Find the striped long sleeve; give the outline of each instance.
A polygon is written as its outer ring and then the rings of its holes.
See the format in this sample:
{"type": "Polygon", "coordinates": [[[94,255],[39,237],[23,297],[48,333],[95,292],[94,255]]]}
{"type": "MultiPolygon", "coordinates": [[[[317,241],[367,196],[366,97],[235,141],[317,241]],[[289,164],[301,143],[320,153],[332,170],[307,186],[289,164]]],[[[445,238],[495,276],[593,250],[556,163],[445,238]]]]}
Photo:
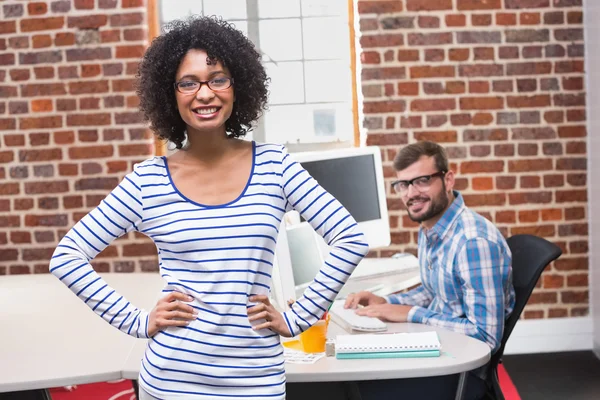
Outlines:
{"type": "Polygon", "coordinates": [[[307,288],[301,298],[296,301],[283,315],[293,336],[299,334],[317,322],[326,311],[354,269],[368,251],[368,246],[354,219],[344,207],[330,194],[323,189],[298,162],[294,161],[284,148],[282,149],[283,187],[284,194],[288,203],[287,210],[295,209],[312,226],[315,231],[323,237],[331,249],[314,281],[307,288]]]}
{"type": "Polygon", "coordinates": [[[113,326],[130,335],[147,339],[148,312],[135,307],[106,283],[94,270],[90,261],[114,240],[132,230],[136,230],[142,218],[141,187],[136,183],[137,173],[134,171],[126,176],[124,180],[102,201],[100,205],[85,216],[73,227],[59,243],[50,261],[50,272],[58,278],[96,313],[113,326]]]}

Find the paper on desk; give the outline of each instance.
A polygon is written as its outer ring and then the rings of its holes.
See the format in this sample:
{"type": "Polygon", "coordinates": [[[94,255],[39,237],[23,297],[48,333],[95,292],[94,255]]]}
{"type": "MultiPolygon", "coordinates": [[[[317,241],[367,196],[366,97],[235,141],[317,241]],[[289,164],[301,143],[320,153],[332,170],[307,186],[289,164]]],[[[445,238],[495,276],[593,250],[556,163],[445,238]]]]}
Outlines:
{"type": "Polygon", "coordinates": [[[325,356],[325,353],[305,353],[301,351],[294,350],[284,347],[284,358],[287,363],[300,364],[313,364],[320,359],[325,356]]]}

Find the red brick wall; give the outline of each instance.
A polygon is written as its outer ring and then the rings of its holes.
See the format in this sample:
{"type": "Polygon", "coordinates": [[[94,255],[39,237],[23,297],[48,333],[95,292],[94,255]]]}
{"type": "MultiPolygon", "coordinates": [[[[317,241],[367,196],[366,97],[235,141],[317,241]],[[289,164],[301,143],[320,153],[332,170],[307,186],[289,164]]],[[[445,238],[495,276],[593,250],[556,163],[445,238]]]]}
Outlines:
{"type": "MultiPolygon", "coordinates": [[[[144,159],[153,153],[153,139],[143,123],[137,110],[138,101],[133,88],[137,62],[147,43],[146,7],[143,0],[58,0],[54,1],[0,1],[0,274],[37,273],[47,272],[49,259],[58,241],[74,223],[99,202],[131,169],[133,163],[144,159]]],[[[155,249],[147,241],[130,234],[105,250],[93,264],[100,271],[126,271],[156,269],[155,249]]]]}
{"type": "MultiPolygon", "coordinates": [[[[526,309],[525,318],[582,316],[588,314],[588,242],[586,169],[587,155],[586,146],[582,0],[406,0],[374,1],[360,0],[358,4],[362,69],[362,91],[368,144],[382,146],[387,182],[394,178],[392,160],[400,145],[429,138],[446,146],[458,175],[457,185],[467,204],[498,225],[505,235],[529,233],[545,237],[563,247],[564,255],[544,273],[526,309]]],[[[388,202],[393,228],[391,248],[377,252],[384,256],[400,250],[416,251],[416,227],[401,209],[401,200],[390,192],[388,202]]]]}

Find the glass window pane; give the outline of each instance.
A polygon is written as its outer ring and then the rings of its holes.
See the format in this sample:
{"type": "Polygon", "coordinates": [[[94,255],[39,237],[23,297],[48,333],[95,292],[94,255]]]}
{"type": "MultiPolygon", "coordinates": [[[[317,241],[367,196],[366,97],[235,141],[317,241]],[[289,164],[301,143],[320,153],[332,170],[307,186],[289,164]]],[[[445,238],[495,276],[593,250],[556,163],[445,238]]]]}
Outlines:
{"type": "Polygon", "coordinates": [[[258,14],[259,18],[270,18],[293,17],[300,17],[300,5],[299,0],[258,0],[258,14]]]}
{"type": "Polygon", "coordinates": [[[324,102],[351,101],[351,72],[350,67],[347,63],[340,61],[306,61],[305,66],[306,92],[306,102],[324,102]]]}
{"type": "Polygon", "coordinates": [[[296,60],[302,59],[302,49],[301,28],[300,19],[281,19],[279,20],[263,20],[259,21],[259,26],[260,48],[269,57],[265,57],[266,62],[270,59],[275,61],[296,60]]]}
{"type": "Polygon", "coordinates": [[[300,103],[304,103],[304,88],[303,67],[302,62],[280,62],[276,65],[273,63],[265,63],[267,75],[271,78],[269,100],[269,104],[300,103]]]}
{"type": "Polygon", "coordinates": [[[350,104],[321,104],[315,105],[272,106],[264,116],[266,137],[267,142],[284,143],[323,143],[327,142],[352,140],[354,134],[352,108],[350,104]]]}
{"type": "Polygon", "coordinates": [[[314,142],[339,141],[352,140],[354,134],[353,125],[353,117],[351,103],[339,103],[337,104],[326,104],[310,105],[313,123],[314,138],[311,140],[314,142]],[[336,131],[332,134],[329,130],[333,125],[336,131]],[[334,119],[333,124],[331,119],[334,119]]]}
{"type": "Polygon", "coordinates": [[[347,18],[348,10],[348,0],[301,0],[302,16],[342,16],[347,18]]]}
{"type": "Polygon", "coordinates": [[[193,14],[202,15],[202,3],[197,1],[181,0],[162,0],[160,3],[160,20],[162,25],[164,25],[170,21],[177,19],[183,19],[193,14]]]}
{"type": "Polygon", "coordinates": [[[331,108],[326,109],[317,109],[313,110],[313,130],[316,136],[328,137],[335,137],[336,133],[336,114],[335,109],[331,108]]]}
{"type": "Polygon", "coordinates": [[[268,142],[281,143],[295,143],[302,142],[302,138],[312,137],[312,119],[309,110],[306,106],[278,106],[274,105],[269,108],[264,117],[265,125],[265,137],[268,142]]]}
{"type": "Polygon", "coordinates": [[[237,20],[231,22],[232,25],[239,30],[247,37],[248,37],[248,22],[244,20],[245,21],[241,21],[237,20]]]}
{"type": "Polygon", "coordinates": [[[247,19],[246,0],[204,0],[204,15],[215,15],[220,16],[224,19],[228,20],[233,19],[247,19]]]}
{"type": "Polygon", "coordinates": [[[183,1],[187,4],[190,16],[191,15],[203,15],[204,10],[203,5],[199,2],[195,1],[197,2],[183,1]]]}
{"type": "Polygon", "coordinates": [[[320,17],[316,18],[308,18],[303,20],[303,37],[304,59],[341,59],[348,60],[348,65],[350,58],[350,40],[347,20],[339,17],[320,17]]]}

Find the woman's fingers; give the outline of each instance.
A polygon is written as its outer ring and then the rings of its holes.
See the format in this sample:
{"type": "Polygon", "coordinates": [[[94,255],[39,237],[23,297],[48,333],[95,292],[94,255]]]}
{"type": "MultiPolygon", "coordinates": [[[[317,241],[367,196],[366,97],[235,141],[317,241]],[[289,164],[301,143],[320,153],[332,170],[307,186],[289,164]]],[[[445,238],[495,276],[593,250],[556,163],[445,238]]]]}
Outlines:
{"type": "Polygon", "coordinates": [[[260,302],[258,304],[248,309],[248,313],[249,321],[252,322],[260,320],[265,320],[260,324],[252,326],[254,330],[269,329],[274,326],[272,320],[276,317],[274,313],[278,312],[271,306],[267,296],[251,296],[250,301],[260,302]]]}
{"type": "Polygon", "coordinates": [[[249,297],[249,300],[252,302],[257,302],[262,303],[266,305],[271,305],[270,301],[268,296],[264,295],[253,295],[249,297]]]}
{"type": "Polygon", "coordinates": [[[272,323],[271,321],[267,321],[259,325],[253,326],[253,328],[254,330],[269,329],[272,327],[272,323]]]}
{"type": "Polygon", "coordinates": [[[179,311],[170,311],[172,312],[168,312],[165,319],[167,319],[171,320],[177,318],[184,320],[189,320],[191,321],[196,319],[197,318],[197,314],[179,311]]]}
{"type": "Polygon", "coordinates": [[[267,306],[264,304],[261,303],[257,305],[247,309],[248,316],[249,315],[253,314],[267,310],[267,306]]]}
{"type": "Polygon", "coordinates": [[[159,328],[163,328],[171,326],[188,326],[191,321],[187,320],[175,319],[160,319],[156,321],[159,328]]]}
{"type": "Polygon", "coordinates": [[[249,321],[255,321],[261,319],[268,319],[269,313],[268,311],[263,311],[261,312],[252,314],[251,316],[249,312],[249,321]]]}
{"type": "Polygon", "coordinates": [[[164,304],[164,309],[168,311],[172,311],[177,310],[193,314],[198,312],[191,306],[180,301],[173,301],[168,303],[164,304]]]}
{"type": "Polygon", "coordinates": [[[185,302],[188,302],[193,301],[193,297],[189,295],[185,294],[181,292],[173,291],[163,298],[163,300],[170,302],[176,301],[177,300],[185,302]]]}
{"type": "Polygon", "coordinates": [[[194,300],[192,296],[180,292],[174,291],[168,294],[159,300],[154,308],[149,314],[148,327],[148,332],[149,336],[153,336],[160,330],[170,326],[187,326],[193,320],[197,318],[197,311],[190,305],[186,303],[194,300]]]}
{"type": "Polygon", "coordinates": [[[247,312],[248,313],[249,321],[254,321],[262,319],[271,319],[269,318],[268,318],[271,312],[272,307],[268,306],[267,306],[263,303],[261,303],[257,305],[248,309],[247,312]]]}
{"type": "Polygon", "coordinates": [[[155,307],[150,313],[148,323],[148,335],[153,336],[160,330],[170,326],[186,326],[198,317],[198,312],[193,307],[186,303],[195,300],[192,296],[179,292],[171,292],[157,302],[155,307]]]}
{"type": "Polygon", "coordinates": [[[291,333],[284,320],[283,315],[272,306],[267,295],[254,295],[249,297],[249,301],[259,303],[247,309],[249,320],[251,322],[260,320],[262,322],[252,327],[255,330],[269,329],[274,332],[287,337],[291,337],[291,333]]]}

